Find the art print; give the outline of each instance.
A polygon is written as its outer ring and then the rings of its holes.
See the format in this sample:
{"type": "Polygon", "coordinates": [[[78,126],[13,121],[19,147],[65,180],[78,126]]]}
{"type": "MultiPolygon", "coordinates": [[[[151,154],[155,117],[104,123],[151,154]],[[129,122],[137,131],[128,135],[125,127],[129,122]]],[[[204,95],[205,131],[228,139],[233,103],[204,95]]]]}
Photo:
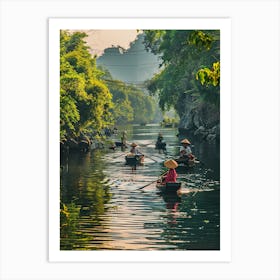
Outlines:
{"type": "Polygon", "coordinates": [[[230,145],[229,134],[229,46],[226,38],[230,37],[228,20],[146,19],[141,20],[113,19],[109,23],[102,19],[90,20],[68,20],[50,19],[50,113],[50,183],[50,260],[69,261],[133,261],[154,260],[154,256],[163,261],[206,261],[229,261],[230,244],[229,223],[230,155],[227,149],[230,145]]]}

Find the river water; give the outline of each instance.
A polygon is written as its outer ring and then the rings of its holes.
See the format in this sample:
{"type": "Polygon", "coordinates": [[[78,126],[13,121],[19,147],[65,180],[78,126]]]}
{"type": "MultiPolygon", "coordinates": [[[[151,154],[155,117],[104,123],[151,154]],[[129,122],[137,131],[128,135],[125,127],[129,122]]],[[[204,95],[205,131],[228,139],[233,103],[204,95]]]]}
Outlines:
{"type": "MultiPolygon", "coordinates": [[[[139,149],[145,154],[145,163],[134,171],[125,164],[125,155],[127,151],[121,151],[119,147],[114,151],[106,147],[100,150],[93,150],[86,154],[71,154],[61,167],[61,182],[60,191],[61,207],[66,211],[66,215],[61,219],[60,250],[220,250],[220,193],[219,170],[219,147],[213,144],[197,143],[191,138],[193,152],[201,162],[191,170],[178,169],[178,181],[182,181],[183,187],[182,194],[178,196],[164,196],[158,193],[154,183],[142,189],[140,188],[155,180],[165,169],[163,165],[165,159],[177,157],[179,150],[180,142],[175,128],[162,128],[157,125],[135,126],[126,127],[128,134],[128,142],[135,142],[139,145],[139,149]],[[167,154],[159,153],[155,148],[155,141],[160,130],[167,144],[167,154]]],[[[111,137],[111,141],[120,141],[120,133],[111,137]]]]}

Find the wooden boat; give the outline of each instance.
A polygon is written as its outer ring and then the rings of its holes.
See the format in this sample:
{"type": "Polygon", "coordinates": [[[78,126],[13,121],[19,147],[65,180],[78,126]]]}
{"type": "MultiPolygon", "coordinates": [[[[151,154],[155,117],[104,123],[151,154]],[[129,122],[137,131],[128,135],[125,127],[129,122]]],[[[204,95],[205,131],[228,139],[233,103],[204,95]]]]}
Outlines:
{"type": "Polygon", "coordinates": [[[115,142],[115,146],[118,147],[123,147],[127,148],[127,145],[121,142],[117,142],[119,141],[115,142]]]}
{"type": "Polygon", "coordinates": [[[176,194],[181,188],[181,182],[170,182],[165,184],[157,183],[156,188],[161,192],[172,194],[176,194]]]}
{"type": "Polygon", "coordinates": [[[125,156],[126,164],[131,166],[142,165],[144,162],[144,155],[127,154],[127,155],[125,156]]]}
{"type": "Polygon", "coordinates": [[[188,167],[188,168],[196,166],[195,165],[198,161],[194,159],[196,158],[191,159],[183,158],[178,158],[174,160],[179,164],[177,165],[182,165],[188,167]]]}

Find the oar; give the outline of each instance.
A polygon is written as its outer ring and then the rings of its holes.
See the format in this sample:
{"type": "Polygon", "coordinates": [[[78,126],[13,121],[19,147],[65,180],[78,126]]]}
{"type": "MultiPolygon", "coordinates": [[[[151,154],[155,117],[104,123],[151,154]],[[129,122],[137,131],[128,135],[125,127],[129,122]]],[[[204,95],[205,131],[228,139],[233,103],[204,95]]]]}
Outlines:
{"type": "Polygon", "coordinates": [[[153,143],[149,143],[145,144],[141,144],[141,146],[148,146],[152,144],[153,143]]]}
{"type": "Polygon", "coordinates": [[[122,154],[114,157],[112,158],[115,159],[121,156],[124,156],[126,154],[122,154]]]}
{"type": "Polygon", "coordinates": [[[144,156],[146,157],[154,161],[155,162],[159,162],[150,157],[146,155],[144,156]]]}
{"type": "Polygon", "coordinates": [[[138,190],[142,189],[152,184],[153,183],[157,182],[158,180],[159,179],[156,180],[151,182],[137,189],[138,190]]]}
{"type": "MultiPolygon", "coordinates": [[[[152,184],[153,183],[157,182],[159,179],[156,180],[151,182],[137,189],[138,190],[142,189],[152,184]]],[[[167,173],[168,171],[169,170],[165,171],[166,172],[162,173],[160,177],[161,177],[167,173]]]]}

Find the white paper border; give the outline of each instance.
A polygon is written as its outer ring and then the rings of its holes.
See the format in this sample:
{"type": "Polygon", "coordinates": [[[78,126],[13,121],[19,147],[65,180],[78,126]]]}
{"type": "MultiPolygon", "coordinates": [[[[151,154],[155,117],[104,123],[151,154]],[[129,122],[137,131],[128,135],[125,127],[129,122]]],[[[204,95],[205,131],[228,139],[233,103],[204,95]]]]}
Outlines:
{"type": "Polygon", "coordinates": [[[77,19],[68,19],[50,18],[49,21],[49,260],[53,262],[85,262],[89,261],[96,262],[117,262],[121,261],[126,262],[139,262],[143,261],[148,262],[183,262],[229,262],[231,258],[231,146],[231,45],[231,22],[229,18],[123,18],[99,18],[77,19]],[[59,31],[62,29],[146,29],[219,29],[221,36],[220,40],[221,44],[221,118],[221,157],[220,199],[221,203],[220,214],[220,250],[214,251],[210,250],[192,251],[103,251],[60,251],[59,244],[59,188],[60,184],[59,161],[59,31]]]}

